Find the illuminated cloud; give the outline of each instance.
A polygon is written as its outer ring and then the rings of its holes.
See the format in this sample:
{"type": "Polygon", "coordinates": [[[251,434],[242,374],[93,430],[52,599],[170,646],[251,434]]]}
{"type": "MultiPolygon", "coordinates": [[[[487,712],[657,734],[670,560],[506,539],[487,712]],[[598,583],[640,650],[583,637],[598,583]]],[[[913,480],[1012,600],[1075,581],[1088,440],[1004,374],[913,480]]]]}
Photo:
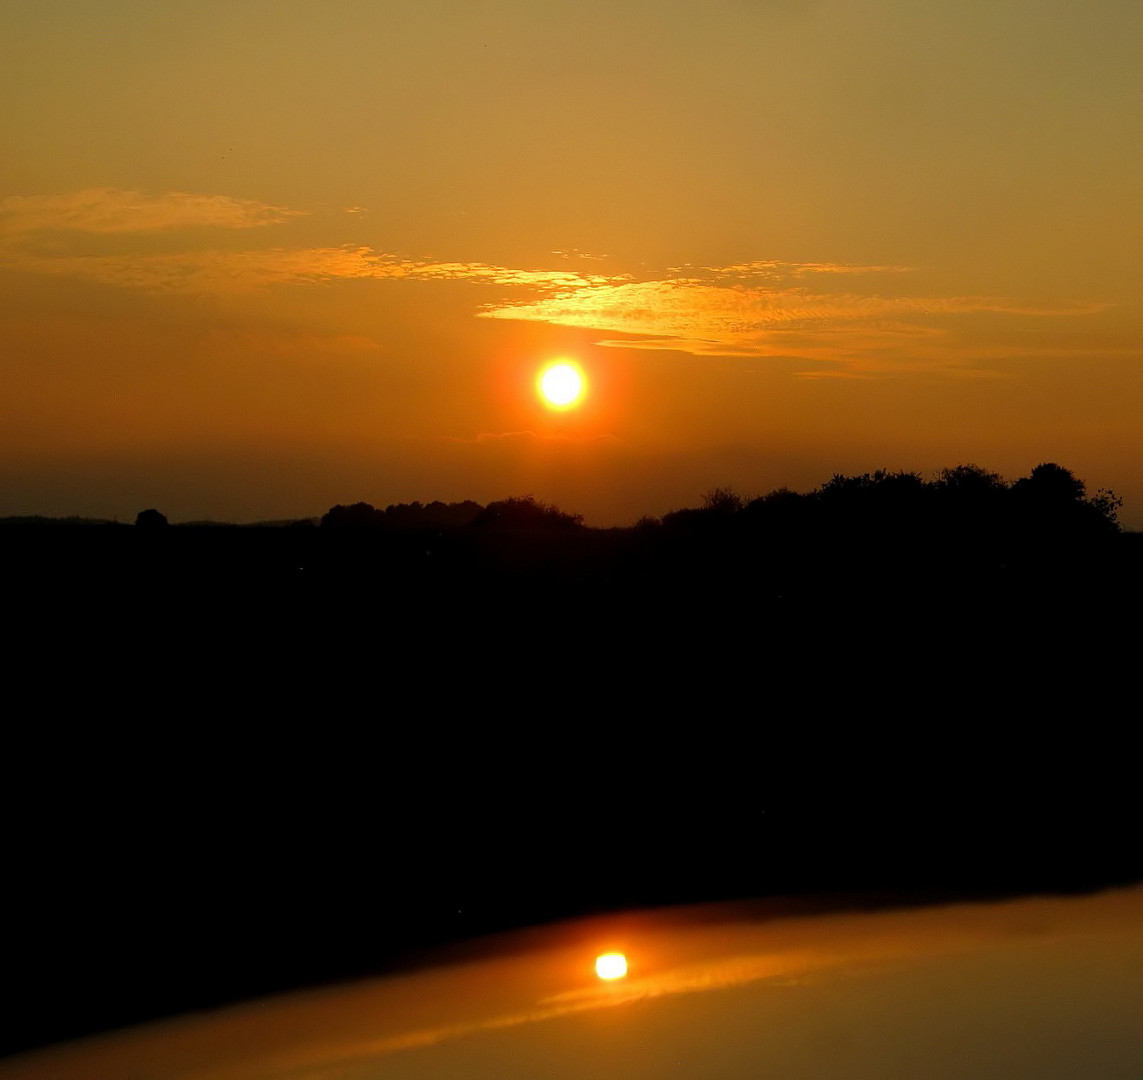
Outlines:
{"type": "MultiPolygon", "coordinates": [[[[234,294],[281,286],[306,286],[348,280],[459,282],[511,291],[474,308],[477,317],[579,328],[603,335],[600,345],[650,350],[671,350],[712,357],[791,357],[847,367],[847,372],[899,369],[920,362],[960,368],[995,356],[1044,355],[1051,343],[1031,342],[992,350],[982,317],[1055,318],[1095,313],[1107,306],[1096,303],[1031,304],[1014,298],[979,295],[925,296],[855,287],[858,279],[906,275],[908,266],[755,260],[720,266],[685,265],[645,279],[565,269],[508,267],[483,262],[409,258],[363,246],[298,247],[278,246],[246,250],[110,250],[111,234],[168,233],[200,226],[241,229],[282,223],[301,212],[227,196],[174,193],[158,196],[111,189],[94,189],[67,195],[9,197],[0,207],[0,266],[33,273],[78,277],[121,288],[177,295],[234,294]],[[44,234],[87,233],[89,246],[108,236],[103,250],[65,250],[44,234]],[[971,344],[952,332],[970,323],[977,327],[971,344]]],[[[598,260],[574,249],[552,252],[566,267],[570,258],[598,260]]]]}
{"type": "Polygon", "coordinates": [[[592,261],[605,261],[609,256],[589,253],[576,248],[567,250],[559,249],[554,249],[550,253],[564,259],[569,259],[574,258],[592,261]]]}
{"type": "Polygon", "coordinates": [[[222,195],[209,195],[174,192],[158,195],[107,188],[96,188],[68,194],[12,196],[0,201],[0,231],[10,234],[44,231],[73,231],[104,234],[166,231],[207,226],[234,229],[250,228],[279,223],[304,212],[222,195]]]}
{"type": "Polygon", "coordinates": [[[316,283],[336,279],[399,275],[378,273],[377,260],[364,248],[319,248],[315,249],[270,249],[235,252],[213,250],[194,252],[70,256],[14,255],[5,260],[10,267],[31,272],[79,277],[114,286],[163,293],[203,294],[247,291],[275,284],[316,283]]]}
{"type": "Polygon", "coordinates": [[[271,248],[242,251],[209,250],[134,254],[57,255],[12,248],[0,252],[0,265],[27,272],[80,277],[111,285],[154,292],[202,294],[250,291],[273,285],[312,284],[354,279],[465,281],[545,291],[572,292],[622,280],[561,270],[523,270],[476,262],[438,262],[430,260],[408,260],[360,246],[316,248],[271,248]]]}
{"type": "Polygon", "coordinates": [[[504,286],[521,286],[538,289],[588,289],[623,280],[619,278],[596,275],[583,275],[569,271],[512,269],[481,263],[439,263],[424,261],[417,262],[379,263],[378,270],[373,276],[402,277],[442,280],[476,280],[504,286]]]}
{"type": "Polygon", "coordinates": [[[720,267],[703,267],[705,271],[713,275],[726,278],[762,278],[774,280],[805,277],[811,274],[837,274],[854,275],[909,272],[911,267],[878,265],[855,265],[814,262],[787,262],[775,260],[756,260],[720,267]]]}
{"type": "Polygon", "coordinates": [[[990,313],[1039,317],[1089,314],[1104,309],[1102,304],[1034,305],[1002,297],[974,296],[929,297],[816,291],[802,285],[781,283],[780,278],[817,274],[867,273],[892,268],[823,266],[819,264],[755,263],[713,270],[705,275],[660,280],[599,282],[537,298],[486,306],[479,314],[486,318],[532,321],[627,335],[626,339],[606,339],[601,344],[633,348],[670,349],[701,355],[757,357],[782,355],[834,360],[851,359],[871,348],[887,348],[945,332],[932,321],[941,317],[990,313]],[[773,284],[751,285],[730,279],[748,276],[773,277],[773,284]]]}

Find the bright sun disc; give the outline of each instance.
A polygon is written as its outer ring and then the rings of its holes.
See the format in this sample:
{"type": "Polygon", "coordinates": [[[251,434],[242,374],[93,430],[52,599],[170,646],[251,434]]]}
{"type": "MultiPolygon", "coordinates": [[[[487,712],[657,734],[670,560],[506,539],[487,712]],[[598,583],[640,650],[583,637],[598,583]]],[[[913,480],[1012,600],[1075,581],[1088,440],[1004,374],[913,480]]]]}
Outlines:
{"type": "Polygon", "coordinates": [[[605,980],[610,980],[624,977],[627,973],[627,964],[626,957],[621,953],[607,953],[597,957],[595,967],[598,977],[605,980]]]}
{"type": "Polygon", "coordinates": [[[575,406],[583,396],[585,388],[585,381],[581,370],[573,363],[561,361],[549,365],[542,370],[537,381],[539,394],[550,408],[565,409],[575,406]]]}

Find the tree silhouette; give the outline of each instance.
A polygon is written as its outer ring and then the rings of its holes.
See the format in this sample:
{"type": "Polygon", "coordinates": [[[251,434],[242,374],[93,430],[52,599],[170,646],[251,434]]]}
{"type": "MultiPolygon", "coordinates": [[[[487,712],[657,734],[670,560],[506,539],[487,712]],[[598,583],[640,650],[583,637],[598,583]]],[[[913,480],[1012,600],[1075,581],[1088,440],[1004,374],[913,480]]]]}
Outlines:
{"type": "Polygon", "coordinates": [[[1007,490],[1008,486],[998,473],[992,472],[974,464],[964,464],[944,469],[939,472],[935,485],[938,490],[955,495],[967,500],[975,501],[994,497],[1007,490]]]}
{"type": "Polygon", "coordinates": [[[1118,511],[1123,507],[1123,499],[1110,489],[1099,489],[1095,495],[1088,499],[1088,503],[1093,509],[1107,524],[1111,528],[1118,532],[1120,526],[1118,520],[1118,511]]]}
{"type": "Polygon", "coordinates": [[[1118,530],[1117,512],[1122,502],[1113,492],[1102,490],[1092,499],[1087,498],[1085,483],[1066,468],[1054,463],[1042,463],[1034,468],[1029,476],[1016,481],[1011,490],[1014,503],[1026,527],[1051,531],[1063,537],[1076,537],[1118,530]]]}
{"type": "Polygon", "coordinates": [[[551,505],[539,501],[530,495],[519,497],[513,497],[488,504],[476,517],[473,523],[477,528],[490,529],[564,531],[583,529],[582,516],[566,513],[551,505]]]}
{"type": "Polygon", "coordinates": [[[385,514],[368,503],[360,502],[348,506],[338,505],[331,508],[322,518],[321,527],[334,529],[351,528],[355,529],[380,527],[383,523],[385,514]]]}
{"type": "Polygon", "coordinates": [[[739,511],[744,505],[743,499],[730,487],[716,487],[703,494],[703,509],[717,513],[730,514],[739,511]]]}
{"type": "Polygon", "coordinates": [[[139,512],[135,520],[135,525],[138,527],[151,528],[168,526],[169,524],[167,517],[155,508],[149,508],[139,512]]]}
{"type": "Polygon", "coordinates": [[[1086,495],[1086,487],[1083,481],[1075,476],[1070,470],[1054,463],[1042,463],[1033,468],[1029,476],[1017,481],[1013,486],[1013,491],[1029,494],[1038,501],[1063,504],[1084,502],[1086,495]]]}

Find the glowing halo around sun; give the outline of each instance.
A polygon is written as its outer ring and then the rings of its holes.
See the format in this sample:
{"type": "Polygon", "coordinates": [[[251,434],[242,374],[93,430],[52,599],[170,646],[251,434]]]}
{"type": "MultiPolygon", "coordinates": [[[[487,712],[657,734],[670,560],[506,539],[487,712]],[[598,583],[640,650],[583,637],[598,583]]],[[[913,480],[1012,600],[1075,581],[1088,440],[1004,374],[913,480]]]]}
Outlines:
{"type": "Polygon", "coordinates": [[[612,980],[624,977],[627,973],[627,961],[624,953],[613,952],[602,954],[597,957],[595,964],[596,973],[599,978],[605,980],[612,980]]]}
{"type": "Polygon", "coordinates": [[[536,382],[537,391],[541,399],[549,408],[557,410],[566,410],[574,408],[581,403],[586,392],[586,380],[583,372],[576,363],[566,360],[559,360],[545,365],[538,374],[536,382]]]}

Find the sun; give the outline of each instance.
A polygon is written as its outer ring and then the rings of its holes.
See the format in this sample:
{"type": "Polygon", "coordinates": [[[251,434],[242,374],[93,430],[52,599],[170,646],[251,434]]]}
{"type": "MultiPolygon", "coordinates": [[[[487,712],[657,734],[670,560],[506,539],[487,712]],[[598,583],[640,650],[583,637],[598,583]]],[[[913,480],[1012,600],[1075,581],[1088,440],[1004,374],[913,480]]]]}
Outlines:
{"type": "Polygon", "coordinates": [[[586,392],[586,382],[583,372],[576,363],[566,360],[560,360],[547,364],[538,374],[536,383],[539,396],[550,409],[565,410],[574,408],[581,403],[586,392]]]}
{"type": "Polygon", "coordinates": [[[603,954],[597,957],[595,965],[596,973],[601,980],[612,980],[624,977],[627,973],[627,961],[624,953],[614,952],[603,954]]]}

